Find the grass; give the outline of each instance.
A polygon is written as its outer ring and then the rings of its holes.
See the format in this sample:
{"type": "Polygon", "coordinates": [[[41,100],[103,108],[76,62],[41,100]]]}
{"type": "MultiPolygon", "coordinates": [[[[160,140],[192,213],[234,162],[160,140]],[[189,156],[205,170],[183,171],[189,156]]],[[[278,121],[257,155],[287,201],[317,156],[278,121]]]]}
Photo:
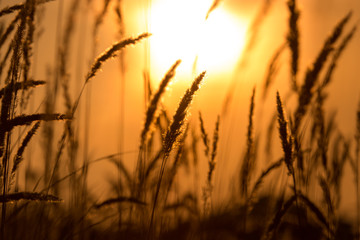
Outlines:
{"type": "MultiPolygon", "coordinates": [[[[354,13],[349,12],[335,25],[310,66],[302,73],[301,57],[302,37],[307,31],[301,27],[301,17],[306,8],[300,10],[298,0],[287,1],[287,35],[279,40],[278,48],[269,52],[272,56],[268,65],[262,63],[254,67],[268,69],[261,87],[245,90],[251,94],[247,124],[229,122],[237,83],[232,82],[225,98],[223,107],[215,122],[211,139],[207,127],[210,121],[200,110],[198,119],[191,117],[191,106],[200,92],[205,91],[209,73],[203,72],[195,76],[193,82],[184,93],[171,119],[166,103],[162,102],[167,89],[174,87],[171,83],[182,60],[177,60],[164,75],[158,87],[151,86],[149,73],[144,73],[145,103],[144,120],[135,153],[137,157],[133,170],[127,162],[126,152],[115,153],[93,160],[88,156],[88,140],[80,142],[79,132],[83,128],[88,139],[89,125],[90,97],[83,95],[98,77],[100,71],[115,58],[121,59],[120,68],[124,69],[127,62],[123,54],[130,45],[136,47],[151,37],[151,33],[142,33],[133,38],[125,35],[121,0],[114,6],[110,0],[103,1],[101,11],[93,16],[92,41],[92,61],[83,79],[75,79],[71,71],[72,44],[75,32],[79,30],[75,25],[81,7],[91,8],[91,3],[71,2],[64,27],[57,30],[56,60],[47,80],[39,80],[34,72],[39,26],[40,11],[53,1],[27,0],[23,3],[6,6],[0,9],[0,96],[1,100],[0,121],[1,239],[268,239],[360,239],[359,157],[360,151],[360,110],[354,113],[355,135],[350,139],[343,135],[336,124],[335,114],[327,114],[325,105],[329,92],[328,87],[335,81],[346,81],[335,74],[337,68],[341,68],[341,57],[347,49],[351,50],[357,26],[349,27],[354,13]],[[117,179],[108,178],[112,193],[100,199],[89,184],[89,169],[95,169],[94,163],[111,163],[117,173],[117,179]],[[356,221],[352,222],[343,218],[340,209],[342,194],[342,178],[347,172],[346,167],[350,167],[356,193],[354,201],[356,221]],[[95,57],[99,47],[97,40],[103,23],[113,6],[121,38],[95,57]],[[241,124],[246,130],[245,136],[236,136],[235,142],[244,142],[244,156],[227,160],[220,152],[230,150],[234,144],[224,146],[221,142],[227,127],[232,128],[241,124]],[[257,109],[262,109],[266,101],[271,102],[271,113],[260,118],[268,119],[268,136],[258,129],[257,109]],[[279,75],[281,60],[285,56],[289,66],[286,87],[274,92],[279,75]],[[219,195],[214,186],[217,179],[232,179],[233,191],[227,195],[219,195]],[[218,164],[235,161],[238,168],[234,176],[220,171],[218,164]],[[32,98],[42,96],[39,88],[46,84],[46,94],[37,111],[28,106],[32,98]],[[41,138],[44,143],[40,154],[33,153],[35,138],[41,138]],[[43,168],[34,174],[30,163],[41,158],[43,168]],[[85,128],[78,120],[82,115],[81,101],[86,101],[85,128]],[[72,81],[81,82],[74,97],[72,81]],[[268,151],[261,152],[261,143],[265,139],[268,151]],[[207,169],[199,169],[204,158],[207,169]],[[206,173],[206,178],[200,179],[199,171],[206,173]],[[275,158],[271,156],[270,149],[278,154],[275,158]],[[33,186],[31,192],[22,184],[33,186]],[[278,137],[271,137],[274,130],[278,137]],[[220,198],[223,205],[214,200],[220,198]],[[199,192],[199,183],[203,184],[199,192]]],[[[248,43],[239,64],[240,73],[248,68],[261,35],[260,27],[265,23],[274,1],[265,1],[250,27],[248,43]]],[[[214,0],[206,13],[205,22],[223,1],[214,0]]]]}

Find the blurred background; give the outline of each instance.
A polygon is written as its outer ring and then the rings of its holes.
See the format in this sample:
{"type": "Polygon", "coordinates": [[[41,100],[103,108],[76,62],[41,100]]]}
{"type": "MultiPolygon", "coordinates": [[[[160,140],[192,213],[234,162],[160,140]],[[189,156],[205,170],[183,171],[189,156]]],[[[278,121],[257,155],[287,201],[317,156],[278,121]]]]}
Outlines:
{"type": "MultiPolygon", "coordinates": [[[[252,88],[256,87],[254,129],[256,136],[264,135],[272,115],[276,109],[275,95],[277,90],[285,97],[290,85],[290,53],[287,48],[279,58],[277,75],[265,99],[262,91],[269,63],[276,50],[286,42],[289,15],[286,0],[222,0],[206,20],[206,15],[213,0],[184,0],[180,1],[166,0],[109,0],[109,5],[95,38],[93,33],[95,18],[103,11],[106,1],[94,0],[79,0],[74,14],[68,60],[71,98],[76,100],[93,59],[116,41],[146,32],[154,34],[148,39],[128,48],[120,55],[104,64],[101,72],[87,85],[76,116],[76,129],[79,139],[79,167],[85,158],[91,160],[115,153],[122,153],[124,163],[132,169],[136,166],[138,154],[140,132],[142,128],[149,94],[147,83],[155,90],[165,73],[178,58],[182,60],[175,77],[163,99],[168,115],[172,116],[181,97],[196,75],[206,69],[206,78],[194,100],[189,118],[191,128],[199,134],[198,112],[201,111],[207,131],[212,135],[217,115],[221,116],[219,149],[215,177],[214,202],[221,205],[231,191],[235,173],[239,171],[240,161],[246,149],[246,133],[252,88]],[[229,94],[233,97],[226,103],[229,94]],[[114,9],[120,9],[120,14],[114,9]]],[[[350,31],[353,26],[360,23],[360,0],[299,0],[300,17],[299,22],[300,41],[299,82],[303,80],[307,67],[311,66],[326,38],[340,20],[351,10],[353,15],[345,31],[350,31]]],[[[346,138],[354,138],[356,126],[356,112],[360,98],[360,34],[357,32],[339,60],[332,82],[327,90],[329,96],[325,104],[326,110],[336,112],[336,124],[346,138]]],[[[54,68],[58,61],[57,50],[65,34],[66,21],[74,6],[71,0],[50,1],[39,6],[36,17],[37,25],[31,74],[34,79],[50,81],[54,76],[54,68]]],[[[104,200],[110,192],[107,182],[111,177],[116,177],[116,170],[105,161],[90,165],[88,181],[91,191],[104,200]]],[[[353,218],[352,210],[355,206],[353,176],[346,165],[342,200],[340,213],[353,218]]],[[[30,164],[35,174],[41,175],[44,161],[40,160],[42,143],[39,135],[28,150],[21,172],[24,179],[24,168],[30,164]]],[[[264,157],[266,140],[263,136],[259,144],[259,161],[255,172],[259,174],[268,163],[281,157],[282,151],[279,141],[273,144],[272,159],[264,157]]],[[[29,112],[42,110],[46,87],[36,90],[29,103],[29,112]]],[[[203,155],[203,146],[199,142],[200,186],[204,185],[208,168],[207,160],[203,155]]],[[[296,99],[290,98],[283,102],[289,115],[294,113],[296,99]]],[[[1,0],[0,8],[22,2],[14,0],[1,0]]],[[[59,113],[64,109],[64,101],[60,93],[56,108],[59,113]]],[[[180,189],[193,184],[193,177],[186,177],[180,189]]],[[[62,123],[55,123],[61,135],[62,123]]],[[[24,188],[33,189],[35,181],[24,188]]],[[[3,21],[12,21],[10,16],[3,21]]]]}

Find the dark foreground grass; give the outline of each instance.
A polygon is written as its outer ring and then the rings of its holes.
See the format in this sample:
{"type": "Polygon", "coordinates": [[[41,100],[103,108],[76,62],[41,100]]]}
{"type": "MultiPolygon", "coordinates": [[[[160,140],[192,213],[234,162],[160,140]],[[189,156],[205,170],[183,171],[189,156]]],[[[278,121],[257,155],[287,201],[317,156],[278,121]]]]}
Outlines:
{"type": "MultiPolygon", "coordinates": [[[[0,81],[1,86],[0,135],[1,239],[276,239],[358,239],[360,226],[359,167],[360,139],[360,111],[353,115],[357,124],[354,141],[345,139],[336,127],[333,115],[329,118],[324,109],[328,86],[334,79],[333,74],[337,66],[341,67],[340,56],[350,45],[356,30],[356,25],[348,31],[352,13],[348,13],[338,22],[325,40],[314,61],[306,70],[302,81],[299,66],[301,43],[300,38],[302,30],[299,26],[301,13],[295,0],[287,1],[289,13],[287,34],[281,45],[274,53],[262,89],[253,89],[247,126],[245,153],[238,164],[240,168],[234,184],[235,190],[228,199],[223,199],[224,206],[218,207],[212,201],[217,162],[226,160],[219,159],[221,127],[228,115],[218,116],[211,140],[205,126],[206,118],[199,112],[199,122],[193,125],[189,120],[191,111],[190,106],[198,91],[206,91],[205,72],[198,75],[183,96],[172,118],[168,117],[167,109],[160,101],[181,61],[176,61],[165,75],[156,91],[149,97],[150,101],[144,114],[144,125],[139,138],[137,165],[134,171],[123,163],[123,153],[113,154],[100,159],[80,161],[79,145],[75,121],[82,96],[90,81],[96,81],[97,74],[106,63],[121,54],[128,45],[136,45],[150,37],[151,33],[144,33],[134,37],[123,38],[95,57],[76,97],[72,99],[70,94],[69,71],[67,60],[71,54],[69,42],[73,40],[73,25],[79,8],[77,0],[71,5],[63,38],[58,45],[59,62],[53,66],[52,75],[45,81],[33,79],[31,69],[34,59],[35,34],[37,30],[36,18],[39,7],[51,1],[27,0],[23,3],[5,7],[0,10],[0,81]],[[288,82],[289,88],[287,92],[276,92],[276,98],[272,99],[274,119],[270,121],[269,132],[276,131],[282,157],[274,160],[267,154],[259,154],[259,134],[255,129],[255,107],[261,104],[256,102],[256,92],[263,92],[262,99],[266,99],[276,77],[278,59],[286,49],[290,52],[288,82]],[[119,172],[117,180],[111,182],[114,196],[98,203],[88,187],[88,169],[94,162],[110,161],[119,172]],[[25,183],[38,179],[33,191],[23,191],[19,182],[20,166],[31,160],[23,154],[41,128],[44,141],[44,171],[38,176],[31,176],[31,168],[26,169],[25,183]],[[350,166],[355,177],[356,195],[356,223],[346,221],[338,211],[341,199],[341,181],[346,163],[350,166]],[[185,177],[179,173],[181,168],[190,169],[198,179],[198,158],[208,160],[207,178],[201,192],[191,188],[182,195],[176,190],[177,184],[182,184],[185,177]],[[27,104],[40,85],[48,86],[43,112],[28,113],[27,104]],[[60,94],[60,88],[64,102],[64,113],[55,112],[56,100],[60,94]],[[255,169],[261,157],[268,158],[267,165],[258,176],[255,169]],[[55,139],[56,126],[51,122],[60,122],[64,125],[59,140],[55,139]],[[294,108],[285,108],[288,97],[298,99],[294,108]],[[280,187],[280,191],[272,191],[270,182],[280,187]],[[200,137],[204,151],[197,151],[200,137]],[[315,201],[315,195],[321,195],[321,201],[315,201]],[[287,173],[284,182],[281,170],[287,173]],[[54,141],[58,141],[58,147],[53,149],[54,141]],[[268,191],[263,191],[262,187],[267,185],[268,191]],[[14,144],[18,137],[20,144],[14,144]]],[[[273,1],[264,1],[263,7],[252,25],[252,34],[257,35],[260,26],[273,1]]],[[[94,22],[94,53],[98,30],[113,1],[104,0],[103,9],[94,22]]],[[[250,36],[244,59],[248,57],[256,44],[255,36],[250,36]]],[[[214,0],[207,13],[206,20],[222,1],[214,0]]],[[[229,91],[223,113],[228,112],[232,92],[229,91]]],[[[116,5],[116,13],[121,23],[121,0],[116,5]]],[[[231,176],[218,176],[225,179],[231,176]]]]}

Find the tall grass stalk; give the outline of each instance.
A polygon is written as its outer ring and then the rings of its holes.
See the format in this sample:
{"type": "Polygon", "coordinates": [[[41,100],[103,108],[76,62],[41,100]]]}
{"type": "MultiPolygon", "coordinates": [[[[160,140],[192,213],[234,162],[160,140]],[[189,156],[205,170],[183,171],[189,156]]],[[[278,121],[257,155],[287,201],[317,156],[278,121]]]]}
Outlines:
{"type": "Polygon", "coordinates": [[[185,122],[188,114],[189,108],[195,93],[200,87],[201,82],[205,76],[205,72],[202,72],[194,81],[191,87],[187,90],[182,98],[176,111],[173,117],[172,123],[166,133],[165,138],[163,144],[163,151],[164,153],[159,174],[159,180],[158,180],[154,199],[153,204],[149,227],[149,238],[152,232],[155,210],[156,210],[159,193],[162,180],[165,169],[166,164],[172,149],[177,142],[180,136],[183,134],[185,122]]]}

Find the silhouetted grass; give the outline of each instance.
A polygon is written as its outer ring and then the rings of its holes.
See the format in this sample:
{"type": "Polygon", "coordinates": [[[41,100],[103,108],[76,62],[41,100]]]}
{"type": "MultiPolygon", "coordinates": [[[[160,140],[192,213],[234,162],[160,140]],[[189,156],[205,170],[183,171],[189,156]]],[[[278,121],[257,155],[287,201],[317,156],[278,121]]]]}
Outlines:
{"type": "MultiPolygon", "coordinates": [[[[290,239],[359,239],[360,219],[359,163],[360,147],[360,109],[356,114],[355,140],[343,136],[336,124],[336,115],[327,113],[325,106],[328,94],[327,88],[335,79],[336,68],[341,68],[341,55],[349,48],[357,30],[356,24],[348,32],[346,28],[351,20],[352,12],[343,17],[332,30],[311,65],[301,74],[299,65],[302,56],[300,35],[306,35],[306,29],[301,28],[299,2],[294,0],[286,1],[289,14],[287,34],[281,38],[267,66],[263,66],[263,60],[256,63],[256,69],[267,68],[266,78],[256,92],[262,92],[262,101],[256,101],[255,87],[252,92],[247,123],[235,123],[248,128],[245,136],[236,136],[228,147],[220,144],[223,127],[230,122],[226,120],[232,110],[230,105],[237,83],[233,80],[225,98],[221,116],[217,116],[212,138],[206,128],[210,120],[199,112],[199,118],[191,119],[191,104],[201,85],[206,86],[205,71],[198,75],[180,100],[173,117],[169,118],[167,106],[161,100],[181,61],[177,60],[166,73],[157,90],[152,90],[150,72],[145,71],[145,98],[148,103],[144,112],[145,119],[139,137],[138,150],[131,152],[138,155],[135,171],[129,167],[125,151],[92,160],[87,153],[89,144],[84,142],[84,160],[80,161],[79,130],[90,131],[88,127],[74,123],[81,114],[80,103],[84,90],[99,73],[107,61],[121,55],[121,70],[125,72],[125,47],[135,45],[151,36],[150,32],[126,38],[121,1],[104,0],[102,10],[97,14],[92,14],[93,59],[83,79],[76,79],[71,74],[71,57],[76,53],[71,48],[78,25],[76,20],[81,8],[91,9],[94,2],[71,0],[65,19],[64,29],[58,29],[55,64],[45,82],[37,79],[33,69],[37,27],[37,15],[40,5],[46,7],[51,0],[27,0],[22,3],[4,7],[0,11],[0,99],[0,165],[1,239],[290,239]],[[341,182],[346,164],[350,164],[356,189],[356,223],[345,222],[339,211],[342,196],[341,182]],[[107,179],[111,188],[110,196],[99,197],[88,184],[90,176],[87,170],[102,159],[111,164],[118,174],[115,181],[110,175],[107,179]],[[95,57],[98,35],[107,13],[114,9],[121,39],[95,57]],[[285,81],[289,95],[281,99],[279,91],[272,92],[283,55],[284,49],[289,49],[289,81],[285,81]],[[268,137],[255,127],[257,111],[269,96],[276,96],[271,100],[272,114],[263,117],[268,120],[268,137]],[[229,196],[215,196],[222,205],[214,201],[216,179],[239,179],[231,182],[234,190],[229,196]],[[34,95],[42,97],[37,87],[46,85],[43,111],[26,108],[26,104],[34,95]],[[37,147],[34,139],[40,128],[43,132],[41,149],[43,157],[25,153],[30,146],[37,147]],[[234,145],[245,150],[243,157],[224,159],[219,152],[230,150],[234,145]],[[258,154],[258,145],[263,139],[268,149],[281,155],[274,160],[269,154],[258,154]],[[230,163],[239,167],[234,176],[219,169],[217,163],[230,163]],[[38,172],[28,166],[24,178],[22,165],[35,161],[44,165],[38,172]],[[82,85],[73,99],[72,81],[80,81],[82,85]],[[56,131],[55,125],[44,122],[63,124],[63,132],[56,131]],[[262,172],[256,172],[257,163],[265,163],[262,172]],[[64,105],[57,111],[57,99],[63,99],[64,105]],[[204,152],[199,152],[198,141],[203,141],[204,152]],[[296,105],[286,105],[292,95],[296,105]],[[207,169],[200,169],[204,158],[207,162],[207,169]],[[271,136],[276,126],[278,127],[278,137],[271,136]],[[206,174],[205,179],[200,178],[199,170],[206,174]],[[187,189],[180,191],[179,186],[187,189]]],[[[249,29],[249,38],[244,53],[238,64],[237,73],[241,78],[246,75],[241,73],[251,65],[250,57],[255,50],[261,26],[275,1],[265,0],[249,29]]],[[[216,10],[221,1],[214,0],[207,10],[205,20],[216,10]]],[[[220,185],[221,191],[229,187],[220,185]]],[[[140,123],[141,119],[131,119],[140,123]]],[[[85,119],[88,126],[90,119],[85,119]]]]}

